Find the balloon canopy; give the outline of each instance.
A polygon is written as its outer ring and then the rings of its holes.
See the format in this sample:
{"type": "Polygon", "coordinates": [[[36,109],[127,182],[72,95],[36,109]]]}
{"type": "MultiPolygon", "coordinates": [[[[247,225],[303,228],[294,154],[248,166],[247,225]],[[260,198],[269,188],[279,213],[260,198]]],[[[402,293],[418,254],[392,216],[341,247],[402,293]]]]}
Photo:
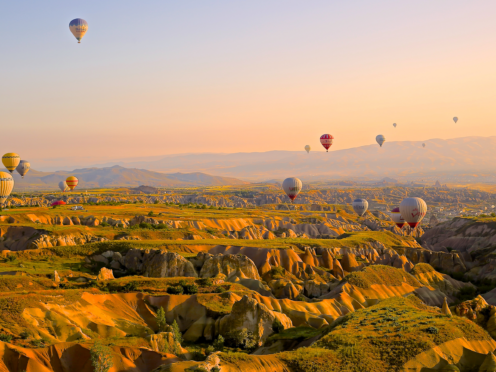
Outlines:
{"type": "Polygon", "coordinates": [[[25,160],[21,160],[19,164],[16,168],[17,172],[20,174],[23,179],[25,175],[26,175],[30,168],[30,164],[29,162],[25,160]]]}
{"type": "Polygon", "coordinates": [[[417,227],[426,214],[427,210],[427,206],[424,200],[420,198],[416,197],[410,197],[402,200],[400,204],[400,211],[401,215],[406,222],[413,228],[417,227]]]}
{"type": "Polygon", "coordinates": [[[67,178],[65,182],[70,190],[74,190],[75,188],[78,184],[78,179],[76,177],[72,176],[71,176],[67,178]]]}
{"type": "Polygon", "coordinates": [[[311,148],[308,144],[307,146],[306,144],[305,149],[307,152],[308,154],[310,152],[311,148]]]}
{"type": "Polygon", "coordinates": [[[83,38],[88,29],[88,23],[84,20],[80,18],[76,18],[71,21],[69,25],[70,30],[75,37],[78,41],[78,43],[80,43],[82,38],[83,38]]]}
{"type": "Polygon", "coordinates": [[[398,207],[395,208],[390,211],[390,216],[392,220],[396,225],[398,227],[401,229],[406,223],[402,216],[401,217],[400,208],[398,207]]]}
{"type": "Polygon", "coordinates": [[[352,206],[355,212],[356,213],[360,216],[363,216],[367,210],[368,208],[368,201],[364,199],[355,199],[352,204],[352,206]]]}
{"type": "Polygon", "coordinates": [[[4,172],[0,172],[0,204],[3,205],[6,201],[12,191],[12,190],[14,186],[14,180],[10,173],[4,172]]]}
{"type": "Polygon", "coordinates": [[[377,143],[382,147],[382,146],[386,139],[384,135],[377,135],[376,138],[377,143]]]}
{"type": "Polygon", "coordinates": [[[15,153],[5,153],[2,158],[2,162],[9,172],[12,173],[16,168],[19,164],[21,159],[19,155],[15,153]]]}
{"type": "Polygon", "coordinates": [[[292,177],[290,178],[285,179],[282,185],[283,189],[291,200],[292,202],[297,196],[302,188],[302,181],[297,178],[292,177]]]}
{"type": "Polygon", "coordinates": [[[66,205],[66,202],[65,202],[61,200],[57,201],[56,201],[51,204],[51,206],[66,205]]]}
{"type": "Polygon", "coordinates": [[[324,134],[320,137],[320,141],[323,146],[326,150],[327,153],[328,151],[328,149],[332,146],[334,137],[332,135],[328,134],[324,134]]]}

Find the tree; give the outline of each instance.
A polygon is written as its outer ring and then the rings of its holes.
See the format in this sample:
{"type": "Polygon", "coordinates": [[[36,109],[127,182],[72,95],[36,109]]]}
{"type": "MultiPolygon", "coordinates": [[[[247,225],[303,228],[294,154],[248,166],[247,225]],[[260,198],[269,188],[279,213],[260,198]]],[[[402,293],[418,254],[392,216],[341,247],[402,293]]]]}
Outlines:
{"type": "Polygon", "coordinates": [[[272,328],[275,333],[279,333],[283,331],[284,330],[284,326],[280,321],[279,319],[276,319],[272,325],[272,328]]]}
{"type": "Polygon", "coordinates": [[[95,372],[108,372],[113,365],[112,358],[112,353],[110,348],[102,343],[101,341],[97,340],[93,345],[90,350],[90,355],[92,364],[95,372]]]}
{"type": "Polygon", "coordinates": [[[157,312],[157,314],[156,319],[159,332],[165,332],[167,328],[167,324],[166,315],[164,310],[161,306],[157,312]]]}
{"type": "Polygon", "coordinates": [[[176,321],[175,319],[172,325],[172,331],[175,343],[173,352],[176,356],[177,355],[181,352],[181,344],[183,340],[182,337],[179,327],[176,321]]]}
{"type": "Polygon", "coordinates": [[[219,334],[218,339],[214,341],[213,346],[216,352],[217,351],[224,351],[224,343],[225,341],[221,334],[220,336],[219,334]]]}

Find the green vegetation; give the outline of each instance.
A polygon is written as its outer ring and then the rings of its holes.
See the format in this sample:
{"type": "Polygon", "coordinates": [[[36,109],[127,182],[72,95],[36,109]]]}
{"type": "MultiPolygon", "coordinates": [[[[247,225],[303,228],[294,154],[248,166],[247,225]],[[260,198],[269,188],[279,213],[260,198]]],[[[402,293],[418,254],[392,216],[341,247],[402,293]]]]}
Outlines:
{"type": "Polygon", "coordinates": [[[93,345],[90,350],[91,361],[95,372],[108,372],[113,365],[112,358],[112,353],[110,348],[99,341],[96,341],[93,345]]]}
{"type": "Polygon", "coordinates": [[[370,286],[376,284],[394,286],[399,286],[405,282],[412,286],[418,287],[420,284],[414,277],[402,270],[390,266],[380,265],[372,265],[358,272],[354,272],[346,276],[344,280],[351,284],[364,289],[370,288],[370,286]]]}
{"type": "Polygon", "coordinates": [[[165,332],[167,328],[167,324],[166,315],[164,310],[163,307],[160,307],[157,312],[156,321],[157,321],[157,325],[159,332],[165,332]]]}

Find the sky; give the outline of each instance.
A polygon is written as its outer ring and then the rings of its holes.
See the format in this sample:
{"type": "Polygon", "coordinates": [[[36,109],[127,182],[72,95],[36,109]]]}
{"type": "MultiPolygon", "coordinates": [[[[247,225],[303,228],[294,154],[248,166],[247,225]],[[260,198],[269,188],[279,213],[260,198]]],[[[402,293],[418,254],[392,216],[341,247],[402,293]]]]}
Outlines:
{"type": "Polygon", "coordinates": [[[36,164],[56,159],[92,164],[114,159],[185,153],[252,152],[278,150],[302,150],[307,143],[316,151],[324,151],[319,142],[320,135],[330,132],[335,138],[332,150],[374,144],[376,135],[383,134],[388,141],[417,140],[496,135],[496,1],[420,0],[415,1],[257,0],[243,1],[221,0],[184,1],[178,0],[88,0],[84,1],[60,0],[2,2],[0,9],[0,122],[2,126],[2,151],[18,153],[36,169],[36,164]],[[89,29],[81,44],[70,34],[68,23],[77,16],[88,21],[89,29]],[[457,125],[451,120],[455,116],[460,117],[457,125]]]}

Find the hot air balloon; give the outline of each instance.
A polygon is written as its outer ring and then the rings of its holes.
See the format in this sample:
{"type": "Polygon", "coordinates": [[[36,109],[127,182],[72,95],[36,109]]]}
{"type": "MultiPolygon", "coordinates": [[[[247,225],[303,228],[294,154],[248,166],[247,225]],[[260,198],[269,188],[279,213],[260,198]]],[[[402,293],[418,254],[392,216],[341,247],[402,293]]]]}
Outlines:
{"type": "Polygon", "coordinates": [[[355,212],[360,216],[362,216],[367,211],[368,207],[368,201],[364,199],[355,199],[352,204],[352,206],[355,212]]]}
{"type": "Polygon", "coordinates": [[[291,199],[292,203],[302,189],[302,181],[297,178],[291,177],[284,180],[282,186],[287,195],[287,196],[291,199]]]}
{"type": "Polygon", "coordinates": [[[402,200],[400,204],[400,211],[401,215],[406,222],[413,228],[417,227],[421,221],[424,217],[427,211],[427,206],[424,200],[420,198],[416,197],[410,197],[402,200]]]}
{"type": "Polygon", "coordinates": [[[386,139],[385,140],[385,136],[381,135],[377,135],[379,136],[376,136],[376,140],[378,144],[382,147],[382,146],[386,139]]]}
{"type": "Polygon", "coordinates": [[[323,146],[326,150],[327,153],[328,151],[328,149],[332,146],[333,142],[333,136],[329,134],[325,134],[320,137],[320,141],[323,146]]]}
{"type": "Polygon", "coordinates": [[[392,220],[396,225],[397,227],[401,229],[405,224],[406,223],[402,216],[401,217],[400,209],[397,207],[390,211],[390,216],[392,220]]]}
{"type": "Polygon", "coordinates": [[[23,179],[25,175],[26,175],[30,168],[30,164],[29,162],[25,160],[21,160],[19,164],[16,168],[17,172],[20,174],[23,179]]]}
{"type": "Polygon", "coordinates": [[[56,201],[51,204],[51,206],[66,205],[66,202],[65,202],[61,200],[57,201],[56,201]]]}
{"type": "Polygon", "coordinates": [[[458,120],[458,117],[454,117],[453,120],[455,123],[456,124],[458,120]]]}
{"type": "Polygon", "coordinates": [[[2,161],[4,165],[10,173],[12,173],[20,163],[20,157],[18,154],[14,153],[7,153],[3,155],[2,160],[2,161]]]}
{"type": "Polygon", "coordinates": [[[395,123],[393,123],[393,125],[396,129],[397,124],[395,123]]]}
{"type": "Polygon", "coordinates": [[[3,206],[10,194],[14,186],[14,182],[13,178],[10,173],[4,172],[0,172],[0,205],[2,205],[3,206]]]}
{"type": "Polygon", "coordinates": [[[78,43],[80,43],[82,38],[83,38],[88,29],[88,25],[86,21],[80,18],[76,18],[71,21],[69,25],[70,29],[70,30],[75,37],[78,41],[78,43]]]}
{"type": "Polygon", "coordinates": [[[75,189],[75,188],[78,184],[78,179],[76,177],[72,176],[69,177],[65,180],[67,181],[65,181],[68,187],[71,191],[75,189]]]}
{"type": "Polygon", "coordinates": [[[64,181],[60,181],[58,185],[61,191],[64,192],[68,189],[67,183],[64,181]]]}
{"type": "Polygon", "coordinates": [[[424,143],[422,145],[425,149],[426,144],[424,143]]]}
{"type": "Polygon", "coordinates": [[[308,154],[310,152],[311,148],[308,144],[307,146],[306,144],[305,149],[307,152],[308,154]]]}

